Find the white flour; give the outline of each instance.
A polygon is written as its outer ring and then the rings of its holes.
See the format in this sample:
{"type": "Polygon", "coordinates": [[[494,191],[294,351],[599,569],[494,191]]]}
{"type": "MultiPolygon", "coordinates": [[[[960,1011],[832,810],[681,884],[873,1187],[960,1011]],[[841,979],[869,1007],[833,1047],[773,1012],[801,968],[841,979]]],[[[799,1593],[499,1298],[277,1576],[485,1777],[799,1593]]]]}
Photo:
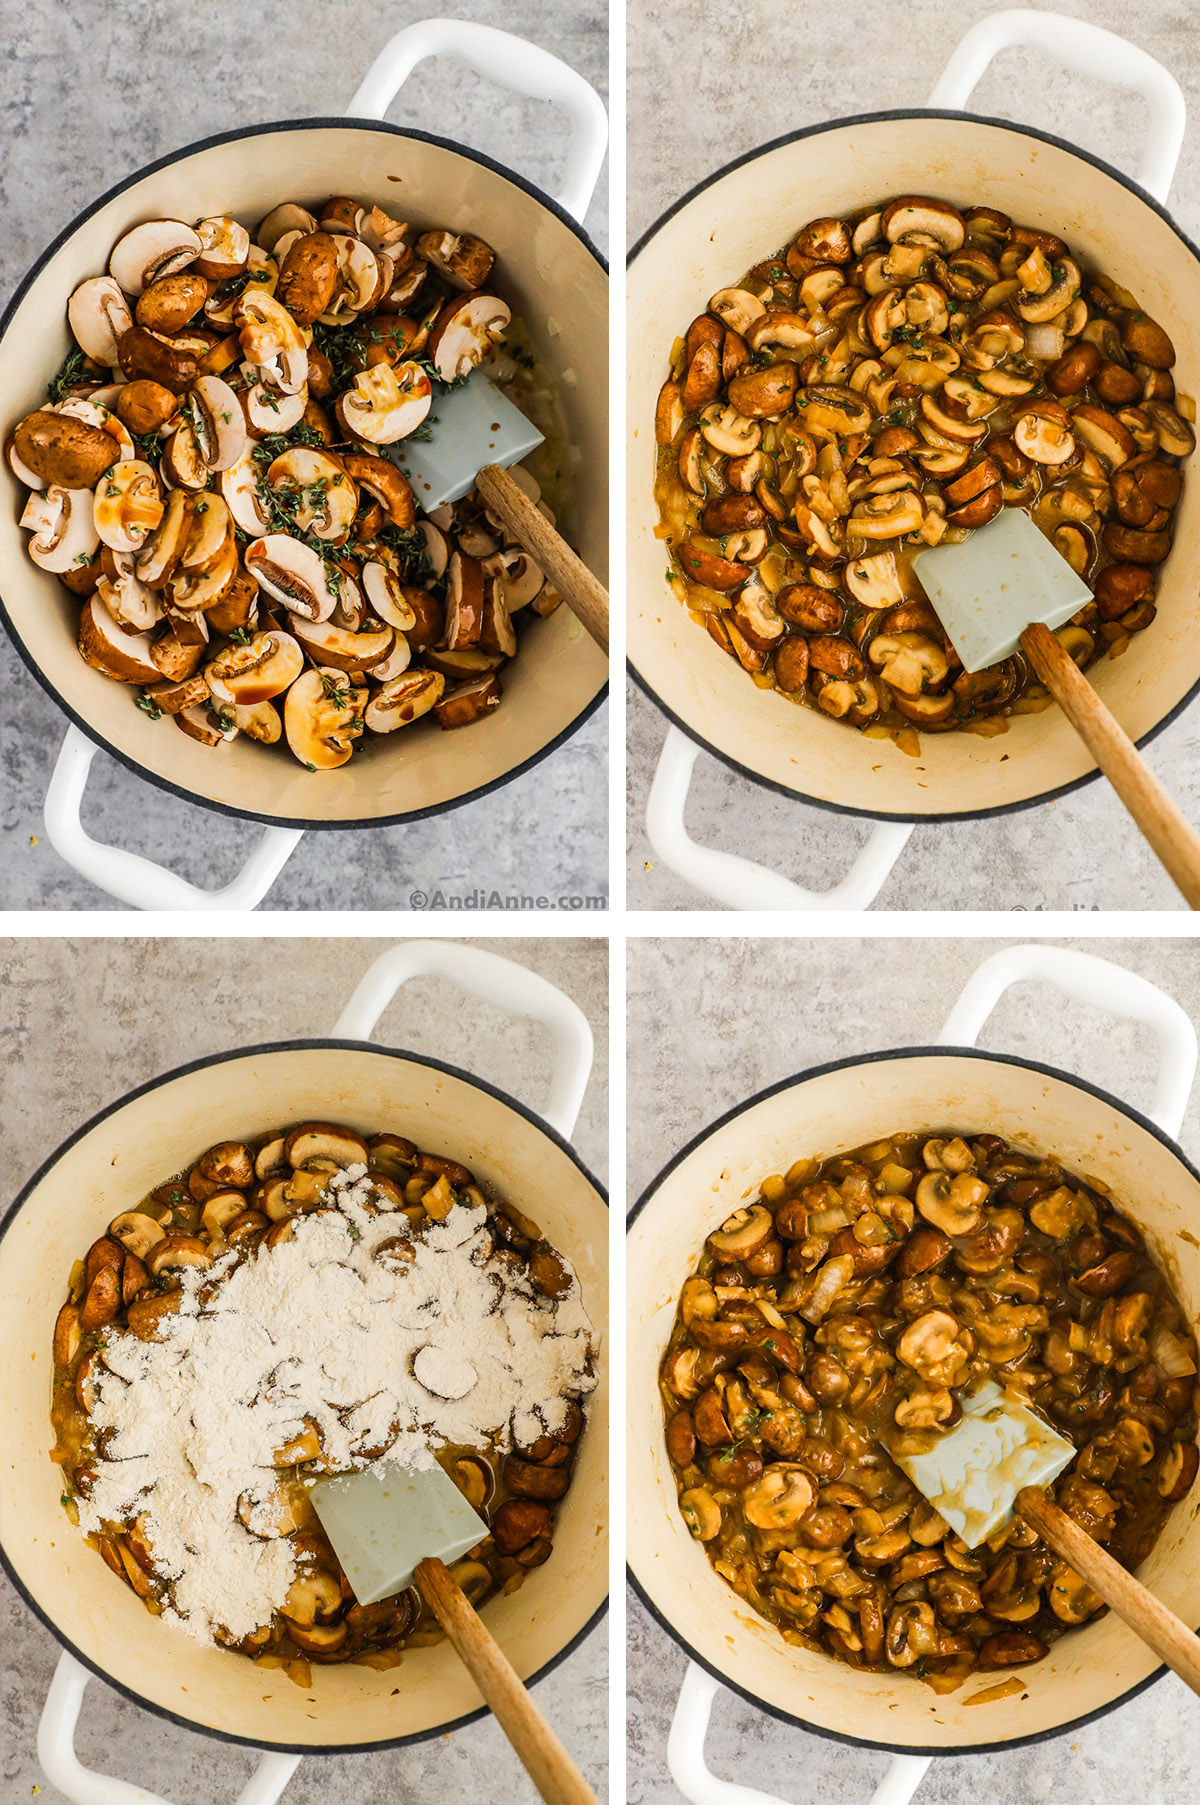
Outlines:
{"type": "Polygon", "coordinates": [[[576,1285],[557,1302],[537,1294],[525,1273],[493,1260],[484,1209],[457,1205],[443,1224],[427,1223],[417,1237],[356,1166],[333,1176],[326,1196],[338,1210],[295,1219],[293,1239],[240,1261],[228,1253],[208,1268],[185,1271],[181,1313],[165,1319],[162,1341],[144,1342],[125,1331],[108,1330],[91,1418],[107,1435],[94,1490],[77,1504],[84,1534],[141,1515],[160,1572],[174,1581],[174,1607],[163,1614],[202,1642],[218,1627],[238,1640],[267,1622],[284,1601],[296,1566],[289,1542],[249,1534],[236,1512],[276,1490],[272,1453],[315,1423],[326,1468],[340,1471],[381,1458],[415,1468],[433,1463],[429,1448],[453,1443],[504,1451],[563,1425],[569,1398],[587,1394],[596,1382],[588,1367],[596,1342],[576,1285]],[[375,1259],[375,1249],[399,1236],[411,1244],[411,1260],[375,1259]]]}

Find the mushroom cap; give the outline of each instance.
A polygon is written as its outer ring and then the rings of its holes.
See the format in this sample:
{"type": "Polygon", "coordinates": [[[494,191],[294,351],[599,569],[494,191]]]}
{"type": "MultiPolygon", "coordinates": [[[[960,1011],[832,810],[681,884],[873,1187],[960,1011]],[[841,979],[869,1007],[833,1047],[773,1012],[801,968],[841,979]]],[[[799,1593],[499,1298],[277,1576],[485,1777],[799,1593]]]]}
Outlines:
{"type": "Polygon", "coordinates": [[[504,331],[511,321],[511,309],[497,296],[476,292],[464,295],[448,303],[439,313],[427,346],[428,355],[443,380],[450,382],[462,377],[478,366],[493,348],[503,340],[504,331]]]}
{"type": "Polygon", "coordinates": [[[950,204],[940,200],[919,196],[900,196],[883,211],[880,224],[884,236],[893,244],[909,240],[914,235],[932,242],[944,253],[951,253],[961,248],[965,237],[965,224],[962,214],[950,204]]]}
{"type": "Polygon", "coordinates": [[[283,259],[280,267],[278,297],[300,325],[310,325],[323,315],[332,304],[341,280],[338,247],[333,237],[322,230],[293,236],[285,252],[279,247],[283,259]]]}
{"type": "Polygon", "coordinates": [[[324,559],[314,549],[285,533],[269,533],[257,539],[245,549],[245,568],[266,594],[284,605],[292,614],[316,621],[327,620],[336,607],[337,596],[330,587],[324,559]]]}
{"type": "Polygon", "coordinates": [[[118,241],[110,257],[109,268],[111,274],[125,294],[137,297],[151,281],[186,267],[193,262],[202,249],[200,235],[182,222],[175,220],[149,221],[135,227],[118,241]]]}
{"type": "Polygon", "coordinates": [[[287,202],[274,207],[260,222],[255,233],[255,241],[271,254],[281,236],[286,232],[298,231],[310,233],[316,230],[318,221],[312,213],[297,203],[287,202]]]}
{"type": "Polygon", "coordinates": [[[20,421],[13,432],[12,451],[23,466],[32,472],[37,482],[69,489],[93,489],[105,473],[120,457],[122,448],[115,436],[94,422],[60,410],[38,409],[20,421]]]}
{"type": "Polygon", "coordinates": [[[112,368],[118,363],[117,342],[133,323],[127,302],[119,284],[111,277],[93,277],[85,280],[73,292],[68,303],[68,320],[77,342],[86,355],[99,364],[112,368]]]}

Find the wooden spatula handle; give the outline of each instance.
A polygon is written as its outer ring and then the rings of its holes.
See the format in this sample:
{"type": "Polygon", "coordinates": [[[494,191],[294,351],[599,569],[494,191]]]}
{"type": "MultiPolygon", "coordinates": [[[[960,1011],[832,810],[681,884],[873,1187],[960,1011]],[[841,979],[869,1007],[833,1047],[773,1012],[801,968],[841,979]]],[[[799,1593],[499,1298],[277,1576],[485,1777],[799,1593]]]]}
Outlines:
{"type": "Polygon", "coordinates": [[[607,654],[609,633],[609,598],[606,590],[539,511],[510,473],[498,466],[485,466],[478,474],[476,488],[541,569],[602,650],[607,654]]]}
{"type": "Polygon", "coordinates": [[[1200,908],[1200,837],[1141,758],[1139,752],[1051,630],[1041,623],[1032,623],[1021,635],[1021,644],[1029,656],[1037,676],[1058,702],[1191,909],[1200,908]]]}
{"type": "Polygon", "coordinates": [[[414,1576],[419,1589],[548,1805],[599,1805],[595,1795],[536,1706],[518,1676],[441,1560],[428,1557],[416,1567],[414,1576]]]}
{"type": "Polygon", "coordinates": [[[1026,1487],[1016,1495],[1015,1506],[1019,1515],[1036,1529],[1046,1543],[1072,1566],[1095,1592],[1196,1692],[1200,1695],[1200,1642],[1184,1623],[1038,1488],[1026,1487]]]}

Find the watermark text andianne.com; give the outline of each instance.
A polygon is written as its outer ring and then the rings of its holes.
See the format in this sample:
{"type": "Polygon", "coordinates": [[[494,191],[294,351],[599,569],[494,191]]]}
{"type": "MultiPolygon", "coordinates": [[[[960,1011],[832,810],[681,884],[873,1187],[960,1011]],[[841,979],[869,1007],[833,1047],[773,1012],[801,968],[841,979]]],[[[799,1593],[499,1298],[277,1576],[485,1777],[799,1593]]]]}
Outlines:
{"type": "Polygon", "coordinates": [[[416,911],[446,910],[453,911],[519,911],[536,910],[601,911],[608,908],[608,897],[597,895],[569,894],[556,896],[508,893],[495,889],[487,890],[480,888],[465,893],[457,894],[438,889],[431,891],[415,889],[409,894],[409,906],[416,911]]]}

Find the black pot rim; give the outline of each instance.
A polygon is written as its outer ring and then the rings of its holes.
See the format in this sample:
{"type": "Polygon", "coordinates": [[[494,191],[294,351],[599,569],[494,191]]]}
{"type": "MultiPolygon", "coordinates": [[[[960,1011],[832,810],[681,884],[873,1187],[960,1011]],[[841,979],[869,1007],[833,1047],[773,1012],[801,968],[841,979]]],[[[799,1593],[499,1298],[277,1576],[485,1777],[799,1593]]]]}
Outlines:
{"type": "MultiPolygon", "coordinates": [[[[98,1111],[66,1137],[29,1178],[0,1218],[0,1243],[35,1190],[66,1153],[96,1127],[141,1097],[201,1070],[247,1058],[309,1050],[365,1053],[427,1068],[460,1080],[508,1107],[557,1145],[608,1208],[608,1192],[561,1134],[531,1108],[488,1081],[448,1062],[402,1048],[377,1045],[369,1041],[336,1037],[309,1037],[258,1043],[197,1058],[138,1085],[98,1111]]],[[[139,1708],[179,1727],[221,1742],[266,1751],[304,1756],[350,1756],[403,1747],[438,1738],[490,1715],[486,1705],[415,1733],[367,1742],[300,1744],[261,1741],[209,1726],[150,1700],[115,1678],[78,1648],[27,1589],[15,1571],[0,1536],[0,1565],[22,1600],[63,1649],[95,1677],[139,1708]]],[[[567,1659],[608,1613],[607,1596],[573,1637],[523,1683],[530,1687],[544,1679],[567,1659]]]]}
{"type": "MultiPolygon", "coordinates": [[[[151,161],[106,190],[82,210],[54,237],[21,279],[0,318],[0,355],[7,331],[24,298],[50,260],[93,215],[151,174],[220,145],[293,131],[356,130],[425,143],[470,160],[522,190],[571,231],[607,276],[609,264],[585,230],[552,197],[516,172],[483,153],[436,134],[368,119],[318,115],[270,122],[208,135],[151,161]]],[[[511,769],[463,794],[419,808],[343,821],[270,814],[202,796],[153,771],[116,746],[63,699],[52,680],[30,654],[0,594],[0,620],[26,669],[59,709],[78,730],[137,777],[183,801],[225,817],[313,832],[348,832],[395,826],[436,817],[492,794],[534,768],[572,737],[600,707],[608,692],[607,680],[574,718],[551,740],[511,769]]]]}
{"type": "MultiPolygon", "coordinates": [[[[642,1191],[627,1218],[627,1232],[675,1169],[724,1127],[769,1098],[831,1073],[887,1062],[932,1057],[963,1058],[1024,1069],[1066,1084],[1108,1105],[1152,1136],[1175,1157],[1191,1178],[1200,1184],[1200,1173],[1178,1144],[1142,1112],[1087,1080],[1044,1063],[1013,1054],[999,1054],[972,1047],[916,1045],[884,1049],[846,1057],[809,1067],[764,1087],[726,1111],[690,1138],[663,1166],[642,1191]]],[[[891,1743],[836,1731],[762,1700],[696,1651],[681,1631],[670,1622],[631,1567],[626,1568],[631,1586],[653,1619],[690,1660],[747,1703],[780,1722],[835,1743],[889,1753],[948,1758],[998,1753],[1058,1739],[1102,1718],[1140,1695],[1168,1672],[1162,1664],[1111,1701],[1055,1727],[1012,1738],[947,1747],[891,1743]]]]}
{"type": "MultiPolygon", "coordinates": [[[[1127,175],[1095,155],[1050,132],[989,115],[940,108],[903,108],[861,113],[819,123],[778,136],[728,162],[703,179],[672,204],[640,235],[626,259],[630,267],[664,227],[696,198],[741,167],[790,144],[839,129],[881,123],[925,119],[981,124],[1050,145],[1088,164],[1120,184],[1159,216],[1200,265],[1200,249],[1183,231],[1164,206],[1127,175]]],[[[838,815],[890,823],[928,824],[994,819],[1062,799],[1098,780],[1103,774],[1097,769],[1036,795],[985,808],[926,812],[884,811],[852,806],[814,795],[765,776],[719,748],[664,703],[648,678],[627,660],[628,673],[639,690],[680,731],[733,772],[778,795],[838,815]]],[[[1134,743],[1144,749],[1174,722],[1200,693],[1200,676],[1181,699],[1134,743]]]]}

